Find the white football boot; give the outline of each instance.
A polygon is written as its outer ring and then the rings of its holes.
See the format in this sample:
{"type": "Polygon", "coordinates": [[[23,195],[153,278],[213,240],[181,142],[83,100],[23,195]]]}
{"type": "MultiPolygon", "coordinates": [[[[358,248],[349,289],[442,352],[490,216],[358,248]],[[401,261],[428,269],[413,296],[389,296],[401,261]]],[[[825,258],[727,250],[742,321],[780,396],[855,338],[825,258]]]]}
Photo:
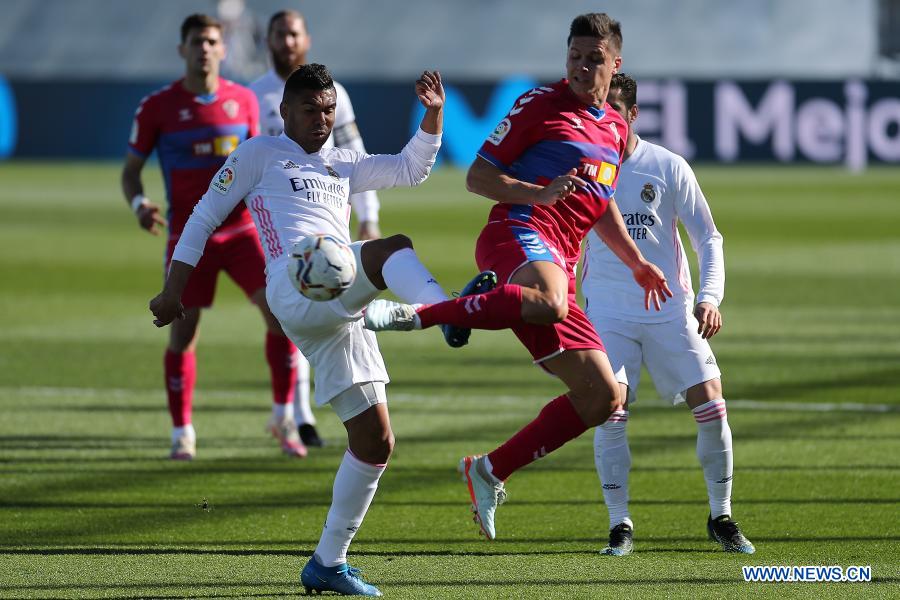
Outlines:
{"type": "Polygon", "coordinates": [[[470,494],[472,505],[473,519],[479,526],[483,534],[490,540],[495,539],[494,517],[497,506],[505,502],[507,495],[502,481],[498,481],[488,471],[485,464],[485,456],[467,456],[460,460],[458,469],[467,485],[470,494]]]}
{"type": "Polygon", "coordinates": [[[196,441],[195,437],[187,434],[181,434],[173,442],[170,453],[170,460],[192,460],[196,454],[196,441]]]}
{"type": "Polygon", "coordinates": [[[366,328],[373,331],[409,331],[422,328],[416,313],[417,306],[380,299],[375,299],[364,309],[364,323],[366,328]]]}
{"type": "Polygon", "coordinates": [[[265,429],[270,432],[280,443],[282,451],[287,455],[299,458],[303,458],[307,456],[307,449],[300,439],[296,425],[292,418],[279,418],[272,415],[265,429]]]}

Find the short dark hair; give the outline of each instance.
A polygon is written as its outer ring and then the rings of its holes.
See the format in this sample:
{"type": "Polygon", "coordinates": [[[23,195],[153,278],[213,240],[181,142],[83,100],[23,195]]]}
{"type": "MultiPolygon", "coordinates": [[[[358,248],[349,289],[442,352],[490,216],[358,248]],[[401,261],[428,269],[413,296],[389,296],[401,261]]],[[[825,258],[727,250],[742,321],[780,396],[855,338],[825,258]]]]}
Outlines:
{"type": "Polygon", "coordinates": [[[290,95],[297,94],[305,90],[311,90],[318,91],[334,88],[334,82],[330,73],[324,65],[316,63],[309,63],[301,66],[291,73],[285,84],[283,99],[286,99],[290,95]]]}
{"type": "Polygon", "coordinates": [[[181,43],[185,42],[191,30],[196,29],[201,29],[211,27],[222,30],[222,25],[220,21],[213,17],[205,14],[196,13],[186,17],[182,23],[180,32],[181,36],[181,43]]]}
{"type": "Polygon", "coordinates": [[[637,82],[630,76],[621,72],[613,75],[611,79],[610,89],[618,89],[621,98],[627,110],[629,110],[637,104],[637,82]]]}
{"type": "Polygon", "coordinates": [[[570,32],[567,41],[567,45],[570,44],[573,37],[594,37],[607,40],[608,44],[615,47],[617,52],[621,52],[622,48],[622,36],[620,23],[610,17],[605,13],[586,13],[578,16],[574,18],[570,26],[570,32]]]}
{"type": "Polygon", "coordinates": [[[285,9],[277,12],[272,15],[269,20],[267,30],[267,35],[271,34],[275,22],[282,18],[293,17],[298,19],[303,22],[305,29],[306,23],[304,16],[298,11],[290,9],[285,9]]]}

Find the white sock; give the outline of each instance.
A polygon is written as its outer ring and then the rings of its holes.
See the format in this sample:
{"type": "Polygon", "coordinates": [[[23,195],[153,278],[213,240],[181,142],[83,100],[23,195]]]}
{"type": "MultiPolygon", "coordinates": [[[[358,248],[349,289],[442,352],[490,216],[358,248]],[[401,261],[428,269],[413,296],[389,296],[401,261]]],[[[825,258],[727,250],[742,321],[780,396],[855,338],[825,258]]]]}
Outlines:
{"type": "Polygon", "coordinates": [[[273,416],[280,420],[287,419],[294,420],[294,407],[293,403],[289,403],[283,404],[273,403],[272,408],[272,412],[273,416]]]}
{"type": "Polygon", "coordinates": [[[382,268],[382,275],[389,289],[408,304],[431,304],[448,300],[447,296],[435,278],[421,262],[413,249],[409,248],[404,248],[392,254],[385,262],[382,268]]]}
{"type": "Polygon", "coordinates": [[[334,481],[332,503],[315,554],[322,566],[331,567],[345,563],[347,551],[351,541],[363,520],[377,489],[378,482],[387,465],[374,465],[358,460],[349,450],[346,451],[334,481]]]}
{"type": "Polygon", "coordinates": [[[631,464],[631,457],[626,432],[628,410],[613,411],[606,423],[595,428],[594,447],[595,465],[602,484],[604,500],[609,513],[610,529],[621,523],[625,522],[633,527],[628,507],[629,495],[628,481],[631,464]]]}
{"type": "Polygon", "coordinates": [[[732,435],[727,420],[725,400],[716,398],[691,410],[698,425],[697,448],[697,455],[703,469],[708,491],[710,509],[712,518],[731,514],[731,498],[733,471],[732,435]]]}
{"type": "Polygon", "coordinates": [[[173,427],[171,437],[173,443],[179,438],[185,435],[191,439],[196,440],[196,433],[191,423],[178,427],[173,427]]]}
{"type": "Polygon", "coordinates": [[[293,413],[295,421],[297,425],[305,424],[316,425],[316,420],[310,407],[310,365],[306,358],[298,350],[297,363],[297,371],[298,375],[297,384],[295,388],[294,409],[293,413]]]}

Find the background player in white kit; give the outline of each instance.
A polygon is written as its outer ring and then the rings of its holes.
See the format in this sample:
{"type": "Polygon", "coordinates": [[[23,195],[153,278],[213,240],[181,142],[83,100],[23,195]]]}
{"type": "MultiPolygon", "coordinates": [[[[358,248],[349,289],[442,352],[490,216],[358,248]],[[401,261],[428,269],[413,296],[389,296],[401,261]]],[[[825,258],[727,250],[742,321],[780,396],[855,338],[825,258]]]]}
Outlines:
{"type": "MultiPolygon", "coordinates": [[[[688,404],[698,425],[697,452],[706,481],[711,513],[706,525],[711,539],[719,542],[725,551],[749,553],[756,551],[731,518],[732,461],[732,436],[727,420],[718,365],[707,340],[719,331],[723,322],[718,307],[723,298],[725,277],[722,238],[715,225],[706,200],[688,163],[681,157],[659,146],[642,140],[630,128],[615,197],[629,233],[645,257],[663,269],[675,295],[657,313],[642,310],[643,290],[634,283],[630,272],[592,231],[589,235],[582,283],[587,315],[601,336],[622,391],[623,403],[595,433],[595,460],[610,518],[610,542],[602,553],[619,556],[632,553],[633,524],[628,509],[628,481],[631,459],[625,430],[628,419],[627,403],[635,400],[642,362],[646,365],[661,397],[688,404]],[[700,289],[695,303],[687,258],[676,226],[682,221],[700,262],[700,289]]],[[[625,74],[615,74],[606,101],[632,125],[638,115],[635,80],[625,74]]]]}
{"type": "MultiPolygon", "coordinates": [[[[284,124],[280,111],[285,81],[294,70],[305,63],[311,42],[303,15],[296,10],[282,10],[272,15],[269,21],[266,38],[272,66],[265,74],[251,83],[249,87],[257,97],[260,109],[260,130],[262,135],[278,136],[283,132],[284,124]]],[[[315,427],[315,418],[310,407],[310,365],[301,353],[297,355],[298,373],[293,409],[293,413],[301,439],[306,446],[318,447],[324,445],[315,427]]],[[[336,97],[335,119],[332,133],[323,147],[339,147],[365,152],[365,147],[357,126],[352,104],[346,90],[338,82],[334,82],[336,97]]],[[[379,205],[378,196],[373,189],[352,194],[350,200],[359,225],[356,239],[363,240],[375,239],[381,236],[378,225],[379,205]]],[[[284,411],[284,405],[273,404],[273,411],[284,411]]],[[[285,415],[275,414],[279,419],[285,415]]]]}
{"type": "Polygon", "coordinates": [[[299,294],[288,278],[288,252],[300,238],[323,232],[349,244],[349,195],[360,190],[415,185],[427,178],[441,143],[444,94],[439,73],[425,72],[416,83],[416,93],[425,110],[421,127],[399,155],[370,155],[347,149],[323,147],[334,123],[336,95],[331,77],[324,65],[310,64],[297,69],[287,80],[280,110],[285,122],[285,131],[280,137],[258,136],[240,145],[213,179],[188,222],[174,252],[172,265],[162,292],[149,303],[157,326],[167,325],[184,311],[178,298],[210,234],[238,203],[245,200],[257,225],[267,262],[266,298],[284,330],[315,367],[317,404],[329,403],[347,428],[349,445],[334,481],[333,499],[318,546],[301,574],[302,584],[309,590],[380,596],[378,589],[367,583],[346,562],[347,549],[370,504],[395,443],[386,406],[385,385],[389,380],[374,334],[362,327],[362,309],[386,287],[410,303],[436,303],[448,298],[429,271],[419,261],[408,238],[400,235],[350,245],[357,259],[357,275],[352,287],[330,302],[313,302],[299,294]]]}

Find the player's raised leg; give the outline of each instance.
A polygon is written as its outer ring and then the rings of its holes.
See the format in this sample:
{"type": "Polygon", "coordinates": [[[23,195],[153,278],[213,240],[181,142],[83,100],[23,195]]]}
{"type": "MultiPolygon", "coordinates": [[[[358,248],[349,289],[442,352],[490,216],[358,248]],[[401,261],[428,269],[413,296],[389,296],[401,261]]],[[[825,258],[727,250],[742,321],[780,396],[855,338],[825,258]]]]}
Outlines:
{"type": "Polygon", "coordinates": [[[170,458],[174,460],[192,460],[196,454],[196,436],[192,421],[192,401],[196,378],[196,359],[195,350],[201,309],[197,307],[185,308],[184,318],[175,320],[171,326],[169,343],[164,356],[164,374],[168,405],[173,427],[172,428],[170,458]]]}
{"type": "Polygon", "coordinates": [[[553,262],[542,261],[528,264],[516,272],[512,279],[519,289],[533,297],[533,301],[522,305],[522,317],[534,321],[547,321],[547,326],[516,328],[516,333],[544,368],[559,377],[568,389],[566,393],[554,399],[543,408],[536,418],[494,451],[483,457],[464,459],[463,465],[469,462],[469,468],[464,471],[472,496],[474,511],[483,533],[491,540],[495,537],[494,512],[503,498],[500,486],[513,472],[550,453],[581,434],[588,428],[605,422],[613,409],[620,401],[619,387],[600,342],[589,322],[577,306],[568,306],[568,275],[553,262]],[[580,329],[584,329],[587,336],[575,342],[580,329]]]}
{"type": "Polygon", "coordinates": [[[531,262],[517,272],[513,282],[499,285],[491,291],[420,306],[400,304],[378,299],[367,311],[366,327],[374,331],[423,329],[437,325],[449,325],[454,327],[493,330],[512,328],[523,323],[541,325],[548,325],[562,321],[568,313],[567,296],[568,283],[565,273],[552,261],[531,262]],[[518,283],[531,279],[534,283],[518,283]]]}
{"type": "Polygon", "coordinates": [[[686,401],[698,426],[697,455],[702,467],[708,491],[710,510],[707,528],[710,539],[718,542],[726,552],[755,553],[755,547],[744,535],[739,526],[731,517],[731,496],[733,477],[732,435],[727,419],[727,412],[720,379],[715,378],[688,388],[686,401]]]}
{"type": "Polygon", "coordinates": [[[372,284],[379,290],[389,289],[407,303],[411,305],[427,304],[441,302],[447,299],[447,295],[436,279],[420,260],[409,237],[398,234],[386,238],[368,241],[361,245],[359,253],[359,261],[372,284]]]}

